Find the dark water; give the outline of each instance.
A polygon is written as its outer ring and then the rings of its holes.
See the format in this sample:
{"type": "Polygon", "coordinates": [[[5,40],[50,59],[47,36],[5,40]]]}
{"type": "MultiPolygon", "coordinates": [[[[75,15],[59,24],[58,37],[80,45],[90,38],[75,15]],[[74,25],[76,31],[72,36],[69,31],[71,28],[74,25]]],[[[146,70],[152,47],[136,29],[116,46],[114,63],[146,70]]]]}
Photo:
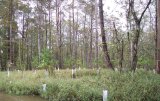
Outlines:
{"type": "Polygon", "coordinates": [[[46,100],[41,98],[37,96],[14,96],[3,93],[0,92],[0,101],[48,101],[46,100]]]}

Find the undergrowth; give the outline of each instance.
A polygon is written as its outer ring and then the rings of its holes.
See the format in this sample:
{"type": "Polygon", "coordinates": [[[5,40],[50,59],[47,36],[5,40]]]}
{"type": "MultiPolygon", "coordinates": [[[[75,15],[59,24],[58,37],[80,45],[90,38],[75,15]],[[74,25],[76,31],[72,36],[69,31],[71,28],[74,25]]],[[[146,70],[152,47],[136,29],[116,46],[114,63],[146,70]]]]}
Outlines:
{"type": "Polygon", "coordinates": [[[102,70],[98,73],[98,75],[96,70],[90,70],[87,69],[83,70],[77,70],[76,74],[76,78],[74,79],[71,78],[71,70],[65,70],[55,71],[55,75],[49,77],[45,75],[45,71],[41,70],[37,71],[36,75],[34,72],[30,71],[26,71],[22,73],[23,72],[14,71],[10,73],[10,77],[7,77],[7,73],[5,72],[0,72],[0,91],[4,91],[10,94],[21,95],[39,95],[44,98],[48,99],[50,101],[102,101],[102,91],[107,89],[109,93],[108,98],[109,101],[160,101],[160,76],[150,71],[146,71],[142,69],[138,70],[134,73],[130,72],[121,73],[119,72],[115,72],[108,70],[102,70]],[[46,91],[43,91],[42,87],[43,83],[47,85],[46,91]]]}

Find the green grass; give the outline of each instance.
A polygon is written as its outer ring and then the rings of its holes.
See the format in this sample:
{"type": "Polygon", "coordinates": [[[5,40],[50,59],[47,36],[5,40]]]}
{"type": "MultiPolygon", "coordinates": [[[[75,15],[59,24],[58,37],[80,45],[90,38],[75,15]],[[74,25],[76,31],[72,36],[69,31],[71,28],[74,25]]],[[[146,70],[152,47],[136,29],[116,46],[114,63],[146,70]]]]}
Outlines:
{"type": "Polygon", "coordinates": [[[14,71],[10,73],[10,77],[7,77],[7,73],[5,72],[0,72],[0,90],[6,92],[10,94],[23,95],[31,95],[35,94],[47,99],[50,101],[102,101],[102,92],[105,88],[109,91],[109,95],[108,100],[111,101],[160,101],[160,76],[150,71],[145,71],[141,69],[136,71],[135,73],[129,72],[123,73],[115,72],[108,70],[104,70],[106,69],[101,70],[99,75],[97,75],[97,71],[95,70],[90,70],[87,69],[83,70],[77,70],[76,77],[76,79],[72,79],[71,72],[71,70],[65,70],[55,71],[55,75],[48,77],[45,76],[45,72],[42,70],[37,71],[37,74],[35,74],[31,71],[25,71],[23,75],[22,76],[22,72],[20,72],[14,71]],[[47,88],[46,92],[42,91],[42,84],[45,84],[43,83],[47,84],[47,88]]]}

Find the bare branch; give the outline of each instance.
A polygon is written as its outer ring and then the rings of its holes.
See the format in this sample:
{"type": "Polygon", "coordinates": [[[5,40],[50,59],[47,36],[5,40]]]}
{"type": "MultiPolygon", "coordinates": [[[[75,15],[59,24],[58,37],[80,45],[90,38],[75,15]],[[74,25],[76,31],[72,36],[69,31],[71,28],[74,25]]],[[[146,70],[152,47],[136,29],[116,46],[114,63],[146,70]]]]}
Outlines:
{"type": "Polygon", "coordinates": [[[141,21],[144,15],[144,14],[148,8],[151,3],[152,0],[149,0],[148,4],[147,2],[147,5],[141,14],[140,18],[138,18],[134,9],[134,0],[130,0],[130,4],[129,4],[131,8],[131,12],[133,16],[136,23],[139,24],[140,24],[141,21]]]}
{"type": "Polygon", "coordinates": [[[139,21],[140,23],[142,19],[144,14],[151,3],[152,0],[148,0],[150,1],[147,3],[147,5],[141,15],[139,19],[139,21]]]}

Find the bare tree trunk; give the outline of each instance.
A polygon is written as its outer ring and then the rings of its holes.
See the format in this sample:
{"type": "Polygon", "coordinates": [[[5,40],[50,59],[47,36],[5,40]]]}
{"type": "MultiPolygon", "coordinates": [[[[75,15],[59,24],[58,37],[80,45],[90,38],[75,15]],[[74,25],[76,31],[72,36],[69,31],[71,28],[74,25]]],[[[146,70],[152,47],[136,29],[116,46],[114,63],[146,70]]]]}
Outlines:
{"type": "MultiPolygon", "coordinates": [[[[51,44],[52,42],[51,37],[52,39],[51,32],[51,6],[50,8],[51,4],[51,0],[49,6],[49,50],[51,50],[51,44]]],[[[46,37],[46,39],[47,39],[47,38],[46,37]]]]}
{"type": "MultiPolygon", "coordinates": [[[[72,59],[72,29],[71,25],[72,27],[71,20],[71,9],[69,9],[69,49],[70,53],[69,51],[70,55],[70,59],[72,59]]],[[[70,61],[70,66],[72,66],[71,62],[70,61]]]]}
{"type": "Polygon", "coordinates": [[[2,38],[0,36],[0,71],[2,68],[2,38]]]}
{"type": "Polygon", "coordinates": [[[22,27],[23,25],[22,32],[22,54],[21,52],[22,56],[21,57],[23,63],[24,61],[24,45],[25,35],[23,34],[25,34],[24,30],[25,32],[24,25],[25,27],[24,19],[25,21],[24,17],[24,13],[23,16],[23,22],[22,27]]]}
{"type": "Polygon", "coordinates": [[[47,18],[47,14],[45,14],[45,48],[49,47],[47,46],[48,36],[48,31],[47,18]]]}
{"type": "MultiPolygon", "coordinates": [[[[79,44],[78,41],[78,23],[79,25],[78,16],[79,16],[78,11],[79,10],[77,6],[77,10],[76,15],[77,13],[76,22],[76,26],[75,39],[75,60],[79,59],[78,58],[78,50],[77,52],[79,44]]],[[[76,63],[76,65],[77,65],[77,64],[76,63]]]]}
{"type": "Polygon", "coordinates": [[[60,1],[56,0],[56,24],[57,38],[57,45],[58,49],[57,56],[59,68],[63,68],[62,61],[62,38],[61,25],[61,14],[60,5],[60,1]]]}
{"type": "Polygon", "coordinates": [[[98,64],[98,60],[99,58],[98,53],[99,55],[98,46],[98,7],[97,0],[95,0],[95,14],[96,18],[95,16],[96,21],[95,19],[96,23],[95,21],[96,31],[96,44],[95,42],[96,46],[96,57],[95,55],[96,59],[96,67],[97,69],[99,65],[98,64]]]}
{"type": "MultiPolygon", "coordinates": [[[[62,59],[63,57],[61,56],[63,56],[62,52],[63,54],[62,49],[62,28],[61,30],[62,24],[62,18],[60,13],[59,18],[59,67],[62,68],[63,68],[63,63],[62,59]]],[[[60,11],[61,13],[61,8],[60,11]]]]}
{"type": "MultiPolygon", "coordinates": [[[[29,56],[30,58],[29,51],[29,40],[30,38],[28,34],[28,28],[29,30],[28,26],[29,28],[29,23],[30,22],[26,21],[26,43],[25,41],[26,45],[26,51],[27,49],[26,54],[27,52],[26,62],[27,68],[25,69],[29,70],[30,68],[30,63],[29,56]]],[[[27,19],[29,19],[29,11],[27,14],[27,19]]],[[[28,5],[29,7],[29,2],[28,5]]]]}
{"type": "Polygon", "coordinates": [[[90,22],[90,46],[89,59],[89,68],[92,68],[92,56],[93,52],[92,51],[93,37],[92,38],[93,34],[93,4],[91,2],[91,7],[92,5],[91,9],[90,22]]]}
{"type": "Polygon", "coordinates": [[[121,56],[120,62],[121,71],[123,67],[124,55],[124,42],[122,38],[121,47],[121,51],[120,58],[121,56]]]}
{"type": "Polygon", "coordinates": [[[26,33],[26,51],[27,55],[26,60],[26,68],[28,71],[30,67],[29,66],[30,63],[29,58],[29,37],[26,33]]]}
{"type": "MultiPolygon", "coordinates": [[[[9,67],[12,62],[13,64],[13,55],[12,57],[13,53],[13,50],[12,43],[13,45],[12,40],[12,35],[13,37],[12,32],[12,24],[13,20],[12,22],[13,14],[13,0],[11,0],[9,6],[9,17],[8,22],[9,20],[8,33],[8,65],[9,67]]],[[[10,67],[7,68],[10,69],[10,67]]]]}
{"type": "MultiPolygon", "coordinates": [[[[40,37],[41,39],[40,35],[41,37],[40,33],[41,27],[41,22],[40,11],[38,11],[38,40],[37,38],[38,42],[38,62],[40,63],[41,58],[40,60],[41,56],[40,55],[41,53],[41,44],[40,37]]],[[[39,2],[37,0],[37,6],[39,9],[39,2]]]]}
{"type": "Polygon", "coordinates": [[[131,59],[132,63],[131,61],[132,65],[131,63],[131,68],[134,72],[135,71],[137,66],[138,56],[137,57],[138,53],[137,55],[138,51],[138,45],[140,34],[140,26],[138,25],[139,28],[136,30],[134,40],[133,38],[132,49],[132,54],[131,52],[132,56],[132,61],[131,59]]]}
{"type": "Polygon", "coordinates": [[[10,28],[9,30],[10,36],[9,34],[10,38],[10,42],[9,40],[10,44],[10,54],[9,59],[11,63],[13,62],[12,59],[12,50],[13,52],[12,47],[12,35],[13,37],[12,33],[13,35],[12,30],[12,15],[13,11],[12,13],[13,7],[12,9],[13,1],[14,0],[11,0],[10,3],[10,26],[9,24],[10,28]]]}
{"type": "MultiPolygon", "coordinates": [[[[19,66],[23,65],[22,64],[21,57],[21,50],[23,50],[21,47],[21,39],[19,39],[19,45],[18,50],[19,48],[18,52],[19,54],[18,53],[19,57],[18,55],[19,61],[19,66]]],[[[21,68],[21,67],[20,66],[20,68],[21,68]]]]}
{"type": "Polygon", "coordinates": [[[31,52],[30,57],[31,65],[31,69],[33,69],[32,63],[33,55],[33,37],[34,37],[32,33],[31,36],[31,52]]]}
{"type": "Polygon", "coordinates": [[[75,16],[74,11],[75,11],[74,8],[75,10],[74,5],[75,1],[73,0],[72,1],[72,25],[73,23],[72,27],[73,25],[72,29],[73,39],[72,38],[73,42],[72,46],[73,50],[73,54],[72,57],[73,55],[72,59],[74,59],[71,61],[75,61],[72,63],[74,63],[73,66],[74,68],[77,64],[76,61],[77,63],[76,54],[76,48],[75,50],[76,46],[75,48],[76,44],[76,39],[75,26],[75,21],[74,14],[75,16]]]}
{"type": "MultiPolygon", "coordinates": [[[[57,39],[56,44],[58,45],[56,45],[58,49],[58,47],[59,42],[58,44],[59,40],[58,42],[59,38],[58,35],[59,37],[59,4],[58,0],[56,0],[56,37],[57,39]]],[[[58,61],[59,62],[59,57],[58,56],[59,54],[57,49],[56,51],[56,58],[58,61]]],[[[58,66],[57,70],[59,67],[59,63],[56,65],[58,66]]]]}
{"type": "Polygon", "coordinates": [[[105,56],[106,62],[107,67],[113,70],[114,70],[113,66],[111,62],[108,50],[108,46],[107,46],[105,33],[104,26],[104,22],[103,9],[103,5],[102,0],[99,0],[99,11],[100,21],[101,33],[102,39],[102,43],[103,51],[105,56]]]}
{"type": "Polygon", "coordinates": [[[84,28],[83,27],[84,35],[83,41],[84,43],[84,60],[85,62],[84,61],[85,67],[88,67],[88,38],[86,30],[86,20],[87,22],[86,13],[85,15],[84,28]]]}
{"type": "Polygon", "coordinates": [[[155,66],[155,70],[157,67],[157,35],[158,31],[157,24],[158,20],[157,19],[157,8],[158,10],[157,6],[158,2],[157,4],[158,0],[156,0],[155,3],[156,7],[155,12],[156,10],[155,22],[155,26],[156,30],[154,38],[155,40],[155,58],[154,56],[155,60],[154,64],[155,66]]]}
{"type": "Polygon", "coordinates": [[[40,64],[40,59],[41,61],[40,56],[41,51],[40,48],[41,50],[40,38],[40,26],[38,25],[39,26],[38,30],[39,28],[38,33],[38,60],[40,64]]]}
{"type": "Polygon", "coordinates": [[[156,51],[157,59],[156,57],[157,62],[156,60],[157,63],[156,70],[159,75],[160,73],[160,1],[158,0],[157,1],[157,27],[156,25],[157,31],[157,41],[156,46],[157,44],[156,48],[157,52],[156,51]]]}

